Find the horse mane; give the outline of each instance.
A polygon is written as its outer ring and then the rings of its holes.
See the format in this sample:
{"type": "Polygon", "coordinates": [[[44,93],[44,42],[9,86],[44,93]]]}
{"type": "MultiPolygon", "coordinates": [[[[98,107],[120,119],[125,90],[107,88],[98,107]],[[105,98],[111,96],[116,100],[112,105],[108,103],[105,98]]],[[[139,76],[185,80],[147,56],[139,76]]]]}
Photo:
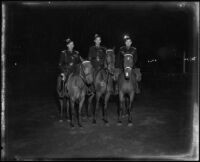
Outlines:
{"type": "Polygon", "coordinates": [[[76,65],[75,66],[73,70],[74,70],[73,73],[74,75],[78,75],[80,72],[80,67],[81,63],[80,63],[76,65]]]}
{"type": "Polygon", "coordinates": [[[115,57],[114,50],[112,49],[107,49],[106,54],[107,55],[108,55],[108,51],[112,51],[109,53],[112,58],[113,61],[115,57]]]}
{"type": "Polygon", "coordinates": [[[111,57],[111,62],[115,64],[115,57],[114,50],[112,49],[108,49],[106,52],[106,56],[104,60],[104,66],[108,65],[107,64],[107,61],[108,57],[111,57]],[[110,52],[109,53],[109,51],[110,51],[110,52]]]}
{"type": "Polygon", "coordinates": [[[99,75],[101,76],[99,76],[101,80],[104,80],[105,78],[105,73],[106,73],[105,69],[101,69],[99,72],[99,75]]]}

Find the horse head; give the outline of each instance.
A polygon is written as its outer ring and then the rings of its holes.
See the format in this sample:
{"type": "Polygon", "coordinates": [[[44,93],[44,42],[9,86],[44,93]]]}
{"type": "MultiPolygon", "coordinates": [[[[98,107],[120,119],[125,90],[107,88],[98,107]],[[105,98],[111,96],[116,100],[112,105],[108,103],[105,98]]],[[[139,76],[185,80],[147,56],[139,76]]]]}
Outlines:
{"type": "Polygon", "coordinates": [[[109,72],[109,73],[114,74],[115,66],[115,56],[114,49],[107,49],[106,51],[106,55],[105,59],[104,66],[109,72]]]}
{"type": "Polygon", "coordinates": [[[87,84],[91,84],[92,83],[94,79],[93,78],[93,74],[94,70],[92,65],[90,61],[86,60],[84,62],[83,60],[81,64],[80,65],[80,74],[82,78],[83,78],[86,83],[87,84]]]}
{"type": "Polygon", "coordinates": [[[124,65],[123,63],[124,70],[125,78],[129,80],[132,73],[132,68],[134,63],[133,60],[133,56],[130,54],[124,54],[124,65]]]}

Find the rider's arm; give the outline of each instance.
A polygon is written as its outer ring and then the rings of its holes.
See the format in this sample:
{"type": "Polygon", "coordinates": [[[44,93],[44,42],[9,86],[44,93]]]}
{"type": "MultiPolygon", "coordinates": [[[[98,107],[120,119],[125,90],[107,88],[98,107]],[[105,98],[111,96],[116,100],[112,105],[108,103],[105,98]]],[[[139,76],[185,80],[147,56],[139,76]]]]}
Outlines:
{"type": "Polygon", "coordinates": [[[88,60],[92,61],[94,56],[93,55],[94,51],[93,53],[93,48],[91,47],[90,46],[88,56],[88,60]]]}
{"type": "Polygon", "coordinates": [[[77,59],[76,63],[78,64],[82,62],[83,60],[83,59],[80,55],[78,51],[76,51],[76,55],[79,57],[76,57],[77,59]]]}
{"type": "Polygon", "coordinates": [[[62,51],[60,55],[59,64],[58,65],[61,72],[62,74],[64,71],[64,66],[63,68],[64,58],[64,53],[62,51]]]}
{"type": "Polygon", "coordinates": [[[138,60],[137,51],[137,49],[135,49],[134,54],[134,64],[136,64],[138,60]]]}
{"type": "Polygon", "coordinates": [[[84,60],[80,55],[80,61],[83,62],[84,60]]]}
{"type": "Polygon", "coordinates": [[[121,49],[118,53],[117,58],[117,66],[118,68],[122,68],[123,66],[123,55],[121,49]]]}

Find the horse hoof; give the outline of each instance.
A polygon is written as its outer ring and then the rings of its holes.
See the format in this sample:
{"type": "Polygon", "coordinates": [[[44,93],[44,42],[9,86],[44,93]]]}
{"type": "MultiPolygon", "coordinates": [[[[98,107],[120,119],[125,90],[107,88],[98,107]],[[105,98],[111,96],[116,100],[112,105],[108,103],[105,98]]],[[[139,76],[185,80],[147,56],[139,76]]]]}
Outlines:
{"type": "Polygon", "coordinates": [[[96,124],[96,120],[92,120],[94,121],[91,123],[96,124]]]}
{"type": "Polygon", "coordinates": [[[78,124],[79,128],[80,128],[84,127],[80,124],[78,124]]]}
{"type": "Polygon", "coordinates": [[[128,127],[131,127],[133,124],[132,123],[128,123],[128,127]]]}
{"type": "Polygon", "coordinates": [[[67,119],[67,122],[71,122],[71,120],[69,119],[67,119]]]}
{"type": "Polygon", "coordinates": [[[103,119],[104,123],[107,124],[109,122],[105,119],[103,119]]]}
{"type": "Polygon", "coordinates": [[[61,123],[64,121],[61,119],[58,121],[61,123]]]}
{"type": "Polygon", "coordinates": [[[70,125],[73,130],[74,126],[73,123],[72,125],[71,123],[70,125]]]}
{"type": "Polygon", "coordinates": [[[122,122],[118,122],[117,125],[120,126],[122,125],[122,122]]]}
{"type": "Polygon", "coordinates": [[[87,117],[87,119],[89,122],[92,118],[91,117],[87,117]]]}
{"type": "Polygon", "coordinates": [[[110,126],[108,122],[105,124],[108,128],[110,126]]]}

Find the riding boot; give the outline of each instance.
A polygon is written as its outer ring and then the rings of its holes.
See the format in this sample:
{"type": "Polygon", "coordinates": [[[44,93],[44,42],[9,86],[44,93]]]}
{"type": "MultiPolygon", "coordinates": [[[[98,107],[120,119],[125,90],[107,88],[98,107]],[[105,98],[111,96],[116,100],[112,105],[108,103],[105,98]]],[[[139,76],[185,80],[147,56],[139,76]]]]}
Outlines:
{"type": "Polygon", "coordinates": [[[67,83],[70,73],[68,70],[67,72],[63,73],[65,74],[64,85],[65,85],[64,90],[66,91],[64,91],[66,96],[68,96],[67,83]]]}
{"type": "Polygon", "coordinates": [[[136,82],[136,94],[140,94],[141,92],[139,88],[138,82],[136,82]]]}

